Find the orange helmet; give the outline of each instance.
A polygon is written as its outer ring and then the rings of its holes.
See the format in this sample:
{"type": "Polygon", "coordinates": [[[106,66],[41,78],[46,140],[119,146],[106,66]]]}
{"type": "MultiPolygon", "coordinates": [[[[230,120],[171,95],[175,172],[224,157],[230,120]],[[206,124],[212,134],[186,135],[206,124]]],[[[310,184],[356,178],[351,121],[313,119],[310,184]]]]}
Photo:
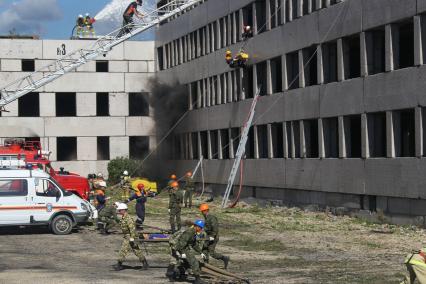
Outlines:
{"type": "Polygon", "coordinates": [[[191,173],[190,171],[186,173],[186,177],[191,177],[192,175],[192,171],[191,173]]]}
{"type": "Polygon", "coordinates": [[[201,212],[209,210],[209,205],[205,203],[204,203],[200,205],[199,209],[201,212]]]}
{"type": "Polygon", "coordinates": [[[174,180],[178,178],[175,176],[177,175],[173,174],[169,177],[174,180]]]}
{"type": "Polygon", "coordinates": [[[138,190],[139,189],[140,190],[144,190],[144,184],[140,183],[137,185],[138,190]]]}
{"type": "Polygon", "coordinates": [[[175,181],[171,183],[171,187],[174,188],[178,188],[179,185],[177,181],[175,181]]]}
{"type": "Polygon", "coordinates": [[[105,195],[105,193],[101,190],[96,190],[96,194],[99,195],[105,195]]]}

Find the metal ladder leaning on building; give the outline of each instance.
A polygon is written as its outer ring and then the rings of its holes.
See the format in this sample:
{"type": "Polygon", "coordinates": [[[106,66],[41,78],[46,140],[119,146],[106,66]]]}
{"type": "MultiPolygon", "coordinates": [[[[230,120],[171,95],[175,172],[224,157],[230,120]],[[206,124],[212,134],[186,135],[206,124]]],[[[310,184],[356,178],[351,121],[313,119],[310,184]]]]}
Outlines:
{"type": "Polygon", "coordinates": [[[128,33],[118,37],[122,28],[116,30],[102,37],[97,40],[87,48],[82,48],[62,57],[54,62],[37,70],[36,71],[13,82],[5,86],[0,89],[0,112],[5,110],[6,105],[31,92],[41,87],[74,70],[88,62],[94,60],[101,55],[106,55],[112,48],[133,37],[184,11],[203,0],[171,0],[170,2],[144,15],[146,22],[134,24],[130,24],[123,28],[129,28],[133,29],[128,33]]]}
{"type": "MultiPolygon", "coordinates": [[[[255,108],[259,97],[261,88],[259,86],[251,105],[248,118],[243,128],[240,140],[235,157],[234,161],[228,181],[224,196],[222,202],[221,207],[224,208],[227,204],[229,197],[230,193],[232,189],[237,172],[243,155],[244,155],[248,138],[249,131],[253,121],[255,112],[255,108]]],[[[232,147],[232,145],[229,146],[232,147]]]]}

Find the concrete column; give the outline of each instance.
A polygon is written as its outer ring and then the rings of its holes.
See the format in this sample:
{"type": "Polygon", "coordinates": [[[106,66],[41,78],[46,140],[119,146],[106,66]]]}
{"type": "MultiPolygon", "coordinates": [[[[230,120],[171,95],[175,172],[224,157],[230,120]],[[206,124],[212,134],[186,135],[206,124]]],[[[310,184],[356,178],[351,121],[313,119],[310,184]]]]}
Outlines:
{"type": "Polygon", "coordinates": [[[268,158],[270,159],[274,158],[273,152],[274,154],[273,148],[272,131],[272,129],[271,124],[267,124],[267,133],[268,151],[268,158]]]}
{"type": "Polygon", "coordinates": [[[290,132],[291,137],[290,142],[290,151],[289,155],[293,160],[296,156],[295,150],[295,142],[294,129],[294,125],[295,121],[291,121],[290,124],[290,132]]]}
{"type": "Polygon", "coordinates": [[[306,143],[304,127],[304,122],[305,121],[301,120],[299,122],[299,133],[300,139],[299,137],[300,145],[300,154],[301,158],[305,158],[307,157],[306,148],[306,143]]]}
{"type": "Polygon", "coordinates": [[[323,122],[321,118],[319,118],[318,121],[318,130],[319,152],[319,158],[325,158],[325,147],[324,143],[323,126],[323,122]]]}
{"type": "Polygon", "coordinates": [[[228,20],[227,25],[227,45],[231,45],[232,43],[232,27],[231,29],[232,23],[232,18],[230,13],[227,17],[228,20]]]}
{"type": "Polygon", "coordinates": [[[319,11],[319,9],[323,8],[322,5],[322,0],[314,0],[312,1],[316,1],[316,6],[318,9],[319,11]]]}
{"type": "Polygon", "coordinates": [[[238,70],[234,70],[232,73],[233,77],[232,76],[233,80],[233,97],[235,102],[239,100],[240,93],[239,95],[238,91],[238,87],[237,86],[238,82],[238,78],[237,73],[239,69],[238,70]]]}
{"type": "Polygon", "coordinates": [[[256,2],[253,2],[252,5],[252,13],[253,19],[252,21],[253,25],[252,29],[253,33],[253,35],[257,35],[258,34],[257,25],[256,8],[256,2]]]}
{"type": "Polygon", "coordinates": [[[195,57],[199,57],[201,54],[201,48],[200,39],[200,35],[199,28],[196,32],[196,53],[195,57]]]}
{"type": "Polygon", "coordinates": [[[308,14],[311,14],[313,11],[313,1],[316,1],[314,0],[305,0],[303,1],[308,1],[308,14]]]}
{"type": "Polygon", "coordinates": [[[222,35],[220,33],[220,22],[218,19],[216,22],[216,50],[219,50],[221,47],[221,37],[222,35]]]}
{"type": "Polygon", "coordinates": [[[110,137],[110,159],[113,159],[119,157],[128,156],[129,154],[129,137],[110,137]]]}
{"type": "Polygon", "coordinates": [[[259,142],[257,125],[255,125],[253,126],[254,140],[254,157],[255,159],[259,159],[259,142]]]}
{"type": "Polygon", "coordinates": [[[413,22],[414,24],[414,65],[419,66],[423,64],[423,57],[422,46],[421,27],[421,16],[414,16],[413,22]]]}
{"type": "Polygon", "coordinates": [[[363,113],[362,115],[361,113],[361,157],[365,159],[370,157],[369,148],[368,129],[368,125],[367,114],[363,113]]]}
{"type": "Polygon", "coordinates": [[[210,45],[211,47],[210,36],[210,25],[209,23],[206,27],[206,54],[210,53],[211,52],[210,45]]]}
{"type": "Polygon", "coordinates": [[[340,37],[337,41],[337,77],[338,81],[343,81],[345,78],[344,66],[343,49],[343,42],[341,38],[340,37]]]}
{"type": "Polygon", "coordinates": [[[207,132],[208,151],[208,158],[209,160],[213,159],[212,150],[211,136],[211,132],[209,129],[207,132]]]}
{"type": "MultiPolygon", "coordinates": [[[[197,144],[199,156],[197,158],[203,157],[202,156],[202,149],[201,140],[201,136],[200,132],[197,132],[197,144]]],[[[204,157],[202,158],[206,158],[208,157],[204,157]]]]}
{"type": "Polygon", "coordinates": [[[194,147],[192,137],[192,133],[188,133],[187,135],[188,135],[189,151],[189,156],[191,160],[194,160],[195,159],[194,154],[194,147]]]}
{"type": "MultiPolygon", "coordinates": [[[[163,63],[163,69],[167,69],[167,60],[166,49],[166,45],[164,45],[162,49],[163,63]]],[[[158,70],[160,69],[159,67],[158,70]]]]}
{"type": "Polygon", "coordinates": [[[258,89],[257,78],[257,65],[255,65],[257,64],[253,65],[253,96],[257,93],[258,89]]]}
{"type": "Polygon", "coordinates": [[[243,69],[239,69],[237,74],[237,79],[239,80],[240,88],[240,100],[245,100],[246,96],[243,82],[244,76],[243,78],[244,74],[243,69]]]}
{"type": "Polygon", "coordinates": [[[324,8],[331,6],[330,5],[330,0],[325,0],[325,7],[321,7],[324,8]]]}
{"type": "Polygon", "coordinates": [[[186,40],[186,61],[190,61],[191,59],[191,47],[190,36],[189,34],[185,36],[186,40]]]}
{"type": "Polygon", "coordinates": [[[287,123],[290,123],[288,122],[284,122],[282,123],[283,135],[283,145],[284,149],[283,150],[283,154],[284,158],[289,158],[290,156],[290,154],[288,150],[288,138],[287,127],[287,123]]]}
{"type": "Polygon", "coordinates": [[[211,77],[210,80],[211,78],[211,106],[216,105],[217,96],[217,92],[215,80],[215,77],[211,77]]]}
{"type": "Polygon", "coordinates": [[[197,81],[197,108],[201,108],[202,106],[202,97],[201,92],[202,94],[201,87],[201,81],[197,81]]]}
{"type": "Polygon", "coordinates": [[[280,10],[279,10],[281,21],[281,22],[277,23],[280,25],[285,24],[286,20],[286,2],[287,0],[277,0],[277,4],[278,2],[279,1],[280,10]]]}
{"type": "MultiPolygon", "coordinates": [[[[298,18],[303,16],[303,2],[304,0],[297,0],[297,12],[296,14],[298,18]]],[[[306,1],[308,0],[305,0],[306,1]]]]}
{"type": "Polygon", "coordinates": [[[293,20],[293,9],[297,9],[296,8],[295,6],[294,8],[291,0],[287,0],[288,2],[288,10],[287,12],[289,16],[288,18],[290,22],[291,21],[293,20]]]}
{"type": "Polygon", "coordinates": [[[232,131],[230,127],[228,130],[229,141],[228,146],[229,155],[230,159],[234,159],[235,157],[234,149],[233,144],[234,143],[232,137],[232,131]]]}
{"type": "Polygon", "coordinates": [[[288,81],[287,70],[286,59],[286,55],[282,55],[281,57],[282,61],[281,67],[282,75],[282,87],[283,91],[287,91],[288,89],[288,81]]]}
{"type": "Polygon", "coordinates": [[[218,153],[218,159],[223,159],[223,148],[221,136],[221,131],[219,130],[217,130],[217,137],[218,153]]]}
{"type": "MultiPolygon", "coordinates": [[[[49,137],[48,140],[48,147],[46,148],[43,149],[51,151],[49,158],[50,161],[57,161],[57,138],[55,137],[49,137]]],[[[111,141],[110,148],[111,156],[110,158],[112,159],[116,157],[118,156],[113,156],[113,152],[111,152],[112,147],[113,145],[111,141]]],[[[128,154],[128,150],[126,154],[127,156],[128,154]]]]}
{"type": "Polygon", "coordinates": [[[207,78],[206,81],[206,106],[209,107],[211,106],[211,83],[210,78],[207,78]]]}
{"type": "Polygon", "coordinates": [[[217,87],[217,104],[222,104],[222,97],[221,80],[221,75],[217,75],[216,79],[217,87]]]}
{"type": "Polygon", "coordinates": [[[392,111],[386,111],[386,130],[387,150],[387,157],[392,158],[396,157],[395,156],[395,147],[394,134],[393,119],[393,115],[392,111]]]}
{"type": "Polygon", "coordinates": [[[179,46],[179,60],[178,64],[182,64],[183,62],[183,51],[184,53],[183,46],[183,38],[179,38],[178,40],[179,46]]]}
{"type": "Polygon", "coordinates": [[[40,117],[49,117],[56,116],[55,101],[55,93],[41,93],[39,94],[40,106],[40,117]]]}
{"type": "Polygon", "coordinates": [[[232,72],[227,72],[226,75],[227,75],[227,79],[228,95],[227,100],[228,98],[227,102],[232,102],[233,98],[233,91],[232,76],[232,72]]]}
{"type": "Polygon", "coordinates": [[[368,70],[367,51],[366,40],[366,36],[365,32],[361,32],[360,35],[360,50],[361,68],[361,77],[364,77],[368,75],[368,70]]]}
{"type": "Polygon", "coordinates": [[[203,94],[202,92],[203,96],[203,107],[207,107],[207,79],[203,79],[203,94]]]}
{"type": "Polygon", "coordinates": [[[322,47],[323,46],[319,45],[317,47],[317,76],[318,84],[324,84],[324,77],[323,60],[322,51],[322,47]]]}
{"type": "Polygon", "coordinates": [[[184,160],[185,158],[185,142],[184,135],[182,134],[178,134],[178,138],[180,141],[180,153],[176,156],[178,156],[180,160],[184,160]]]}
{"type": "Polygon", "coordinates": [[[423,156],[423,132],[422,113],[422,108],[420,107],[416,107],[415,110],[415,151],[416,157],[420,158],[421,157],[423,156]]]}
{"type": "Polygon", "coordinates": [[[300,88],[304,88],[305,86],[305,82],[304,65],[303,54],[303,50],[299,50],[298,52],[298,56],[299,74],[299,86],[300,88]]]}
{"type": "Polygon", "coordinates": [[[228,102],[228,98],[229,96],[227,83],[228,81],[227,77],[227,73],[224,73],[223,76],[222,80],[223,82],[224,87],[223,88],[224,93],[223,94],[222,103],[225,104],[228,102]]]}
{"type": "Polygon", "coordinates": [[[385,71],[393,71],[394,69],[393,51],[392,32],[392,26],[393,25],[389,24],[385,26],[385,71]]]}
{"type": "Polygon", "coordinates": [[[213,51],[214,53],[216,44],[215,42],[215,38],[214,27],[215,23],[211,23],[210,25],[209,23],[210,31],[210,37],[211,41],[210,48],[212,53],[213,51]]]}
{"type": "Polygon", "coordinates": [[[193,97],[192,90],[190,82],[188,85],[187,83],[188,91],[188,109],[191,110],[193,109],[192,102],[192,95],[193,97]]]}
{"type": "Polygon", "coordinates": [[[266,91],[267,95],[271,95],[273,94],[272,85],[272,78],[271,65],[271,61],[269,60],[267,60],[266,63],[267,66],[266,67],[267,76],[266,87],[266,91]]]}
{"type": "Polygon", "coordinates": [[[190,40],[191,40],[191,60],[193,60],[196,56],[196,49],[195,44],[196,38],[195,33],[192,33],[192,36],[190,40]]]}
{"type": "Polygon", "coordinates": [[[227,33],[228,29],[227,28],[226,17],[224,17],[223,20],[223,28],[222,41],[222,45],[223,47],[227,46],[227,33]]]}
{"type": "Polygon", "coordinates": [[[347,157],[346,144],[346,136],[344,122],[344,118],[343,116],[339,116],[338,119],[338,130],[339,148],[339,157],[341,158],[345,158],[347,157]]]}
{"type": "Polygon", "coordinates": [[[232,19],[231,24],[233,25],[232,32],[232,44],[236,43],[237,41],[237,29],[238,25],[236,17],[235,12],[231,14],[232,19]]]}
{"type": "Polygon", "coordinates": [[[242,29],[244,24],[243,17],[243,9],[240,9],[239,12],[239,17],[237,27],[237,35],[238,41],[242,41],[242,29]]]}
{"type": "Polygon", "coordinates": [[[269,31],[271,28],[271,11],[270,6],[271,8],[270,1],[271,0],[265,0],[266,4],[265,2],[266,8],[265,10],[266,14],[266,31],[269,31]]]}
{"type": "MultiPolygon", "coordinates": [[[[76,112],[77,116],[96,116],[96,93],[76,93],[76,112]]],[[[55,100],[54,100],[49,103],[53,104],[52,103],[54,104],[55,100]]]]}

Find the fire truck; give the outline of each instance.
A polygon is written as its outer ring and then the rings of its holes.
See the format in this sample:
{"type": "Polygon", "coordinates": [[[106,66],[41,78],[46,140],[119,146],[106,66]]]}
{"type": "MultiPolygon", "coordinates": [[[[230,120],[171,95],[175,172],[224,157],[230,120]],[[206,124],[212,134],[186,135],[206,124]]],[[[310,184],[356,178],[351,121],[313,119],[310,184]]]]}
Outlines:
{"type": "Polygon", "coordinates": [[[86,200],[89,200],[90,187],[89,184],[88,179],[77,174],[66,171],[61,167],[59,171],[57,171],[53,168],[49,159],[49,156],[51,152],[42,150],[40,141],[25,141],[25,139],[5,139],[4,144],[0,146],[0,160],[23,160],[28,165],[42,169],[52,177],[64,189],[73,193],[86,200]]]}

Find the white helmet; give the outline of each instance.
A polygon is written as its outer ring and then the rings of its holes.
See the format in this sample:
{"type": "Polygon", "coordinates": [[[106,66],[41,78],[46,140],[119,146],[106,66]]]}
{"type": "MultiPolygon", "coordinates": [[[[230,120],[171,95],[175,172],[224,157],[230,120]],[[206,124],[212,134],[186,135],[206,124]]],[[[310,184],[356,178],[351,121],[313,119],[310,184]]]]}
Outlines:
{"type": "Polygon", "coordinates": [[[107,185],[105,181],[101,181],[97,184],[101,187],[107,187],[107,185]]]}
{"type": "Polygon", "coordinates": [[[86,17],[90,15],[91,14],[87,13],[85,15],[86,17]]]}
{"type": "Polygon", "coordinates": [[[130,175],[129,174],[127,170],[125,170],[124,172],[123,170],[123,175],[126,176],[130,175]]]}
{"type": "Polygon", "coordinates": [[[122,203],[118,202],[116,202],[114,203],[117,208],[118,208],[118,206],[122,203]]]}
{"type": "Polygon", "coordinates": [[[123,203],[119,203],[117,206],[117,210],[128,210],[128,208],[127,204],[123,203]]]}
{"type": "Polygon", "coordinates": [[[98,178],[103,178],[103,174],[99,172],[97,175],[98,178]]]}
{"type": "Polygon", "coordinates": [[[83,18],[83,15],[81,14],[77,17],[82,18],[83,18]]]}

